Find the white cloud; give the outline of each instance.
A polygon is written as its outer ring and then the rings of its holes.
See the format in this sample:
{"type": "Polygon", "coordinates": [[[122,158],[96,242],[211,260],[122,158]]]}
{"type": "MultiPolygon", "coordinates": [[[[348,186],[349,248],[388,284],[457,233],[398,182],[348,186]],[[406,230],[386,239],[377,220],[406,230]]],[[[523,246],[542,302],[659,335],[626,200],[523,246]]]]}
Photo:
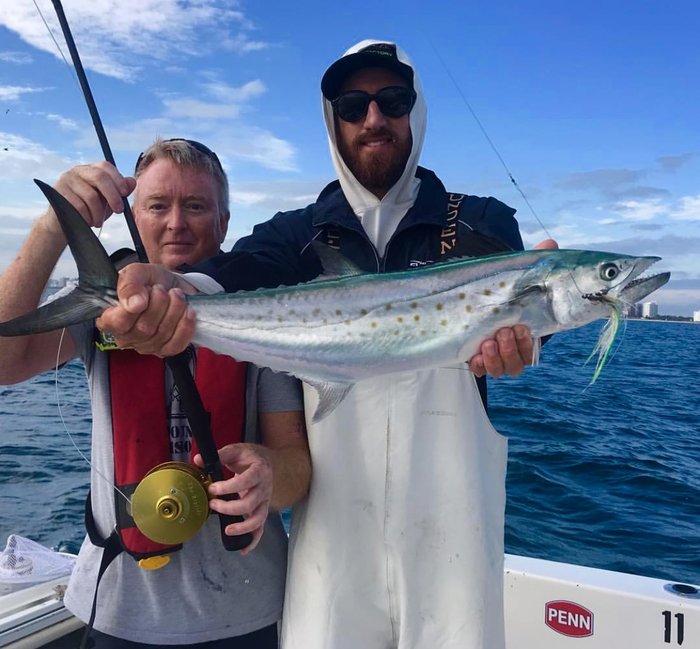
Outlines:
{"type": "Polygon", "coordinates": [[[674,220],[689,220],[700,221],[700,194],[693,196],[685,196],[680,199],[678,208],[671,211],[670,217],[674,220]]]}
{"type": "Polygon", "coordinates": [[[285,140],[279,138],[266,130],[256,127],[246,127],[234,138],[225,139],[221,137],[221,142],[227,142],[223,149],[227,154],[241,160],[252,161],[266,168],[281,171],[298,171],[295,161],[296,151],[292,144],[285,140]]]}
{"type": "Polygon", "coordinates": [[[0,86],[0,101],[16,101],[23,95],[43,92],[49,89],[45,88],[35,88],[23,86],[0,86]]]}
{"type": "Polygon", "coordinates": [[[624,219],[628,221],[649,221],[668,213],[669,207],[659,199],[651,199],[646,201],[631,200],[625,201],[621,201],[612,206],[612,210],[621,214],[624,219]]]}
{"type": "MultiPolygon", "coordinates": [[[[134,81],[140,68],[151,63],[191,56],[200,56],[223,44],[230,50],[247,52],[265,49],[267,43],[250,40],[247,34],[253,27],[240,10],[236,10],[237,3],[230,0],[124,0],[72,0],[64,9],[84,67],[89,70],[127,81],[134,81]]],[[[29,45],[60,58],[60,54],[32,2],[11,2],[4,0],[0,17],[0,24],[15,32],[29,45]]],[[[55,12],[48,0],[42,0],[39,4],[44,18],[67,58],[68,53],[55,12]]]]}
{"type": "Polygon", "coordinates": [[[267,92],[267,88],[261,80],[257,79],[238,87],[233,87],[227,84],[218,82],[212,82],[204,85],[210,95],[221,101],[237,104],[244,103],[262,95],[267,92]]]}
{"type": "Polygon", "coordinates": [[[245,105],[268,91],[265,85],[261,80],[255,80],[236,87],[217,81],[202,84],[205,92],[217,101],[208,102],[199,98],[165,96],[163,100],[166,110],[166,117],[180,117],[200,119],[237,119],[245,109],[245,105]]]}
{"type": "Polygon", "coordinates": [[[50,121],[57,123],[62,129],[72,131],[76,131],[80,128],[77,123],[73,120],[56,114],[47,114],[46,118],[50,121]]]}
{"type": "Polygon", "coordinates": [[[33,60],[31,56],[28,53],[11,51],[0,52],[0,61],[20,65],[30,64],[33,60]]]}
{"type": "Polygon", "coordinates": [[[241,111],[239,106],[228,104],[214,104],[195,99],[182,98],[184,99],[167,99],[163,101],[166,107],[166,117],[181,118],[179,117],[202,119],[232,119],[238,117],[241,111]]]}
{"type": "Polygon", "coordinates": [[[231,202],[240,205],[249,206],[261,203],[265,201],[267,197],[266,194],[260,192],[240,191],[231,189],[230,194],[231,202]]]}
{"type": "Polygon", "coordinates": [[[66,159],[40,144],[15,134],[0,132],[0,181],[6,182],[12,179],[20,179],[25,181],[34,177],[42,177],[55,178],[75,162],[66,159]]]}
{"type": "Polygon", "coordinates": [[[236,35],[228,38],[222,43],[223,48],[242,53],[246,53],[263,50],[269,48],[270,44],[263,41],[254,41],[249,39],[247,35],[240,33],[236,35]]]}

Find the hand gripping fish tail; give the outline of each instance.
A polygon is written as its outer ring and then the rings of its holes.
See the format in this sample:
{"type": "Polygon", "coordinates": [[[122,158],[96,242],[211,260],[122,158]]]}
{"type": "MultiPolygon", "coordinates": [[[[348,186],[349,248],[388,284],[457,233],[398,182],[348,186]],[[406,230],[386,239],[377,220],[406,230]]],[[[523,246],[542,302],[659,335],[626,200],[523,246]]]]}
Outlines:
{"type": "MultiPolygon", "coordinates": [[[[670,272],[645,277],[641,275],[661,258],[582,250],[534,250],[452,260],[403,271],[375,274],[361,273],[336,250],[315,248],[325,272],[318,279],[302,284],[226,294],[189,296],[188,301],[196,313],[197,323],[193,343],[256,365],[291,374],[314,386],[320,398],[314,417],[317,422],[335,409],[356,382],[369,377],[464,363],[478,351],[482,342],[501,328],[521,323],[529,326],[533,336],[539,337],[579,327],[602,318],[611,321],[593,353],[599,353],[594,381],[605,362],[619,322],[626,309],[669,281],[670,272]]],[[[78,267],[79,283],[74,292],[33,312],[0,325],[0,336],[12,336],[46,331],[93,318],[115,303],[117,274],[102,245],[74,208],[54,188],[37,181],[57,214],[78,267]]]]}

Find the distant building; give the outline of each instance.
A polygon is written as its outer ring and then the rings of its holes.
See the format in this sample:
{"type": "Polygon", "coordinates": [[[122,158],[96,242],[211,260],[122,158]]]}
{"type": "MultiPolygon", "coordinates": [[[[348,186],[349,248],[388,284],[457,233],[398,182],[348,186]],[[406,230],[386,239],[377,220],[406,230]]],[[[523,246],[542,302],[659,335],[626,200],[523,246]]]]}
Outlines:
{"type": "Polygon", "coordinates": [[[642,316],[642,307],[641,303],[637,303],[627,308],[626,315],[629,317],[634,318],[638,318],[642,316]]]}
{"type": "Polygon", "coordinates": [[[658,315],[658,307],[657,303],[653,302],[645,302],[642,306],[642,318],[656,318],[658,315]]]}
{"type": "Polygon", "coordinates": [[[693,321],[696,322],[700,322],[700,310],[698,311],[694,311],[693,316],[693,321]]]}
{"type": "Polygon", "coordinates": [[[47,288],[56,289],[62,288],[68,285],[70,278],[66,277],[62,277],[60,278],[50,278],[47,284],[47,288]]]}

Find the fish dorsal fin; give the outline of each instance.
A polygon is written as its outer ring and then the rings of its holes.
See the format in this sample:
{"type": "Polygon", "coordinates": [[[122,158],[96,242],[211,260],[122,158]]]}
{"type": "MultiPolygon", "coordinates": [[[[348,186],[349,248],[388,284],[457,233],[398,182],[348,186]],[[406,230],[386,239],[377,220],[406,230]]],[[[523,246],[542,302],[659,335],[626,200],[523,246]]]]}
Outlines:
{"type": "Polygon", "coordinates": [[[352,388],[355,383],[326,382],[315,379],[309,379],[305,377],[299,376],[300,379],[311,386],[316,390],[318,397],[318,403],[312,418],[312,423],[317,423],[330,414],[343,400],[352,388]]]}
{"type": "Polygon", "coordinates": [[[337,250],[317,240],[313,240],[310,245],[313,250],[319,258],[323,269],[321,274],[317,279],[328,279],[336,277],[340,277],[360,275],[366,273],[350,260],[337,250]]]}

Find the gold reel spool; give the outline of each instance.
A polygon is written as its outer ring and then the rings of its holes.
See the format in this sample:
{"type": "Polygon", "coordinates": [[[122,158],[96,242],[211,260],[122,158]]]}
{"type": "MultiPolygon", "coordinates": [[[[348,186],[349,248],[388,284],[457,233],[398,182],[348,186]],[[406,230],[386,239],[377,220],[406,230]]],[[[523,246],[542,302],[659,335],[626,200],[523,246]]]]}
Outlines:
{"type": "Polygon", "coordinates": [[[207,487],[211,482],[210,478],[196,467],[182,462],[167,462],[157,466],[147,473],[135,490],[131,499],[131,514],[139,530],[147,537],[156,542],[171,545],[179,544],[191,539],[204,524],[209,514],[207,487]]]}

